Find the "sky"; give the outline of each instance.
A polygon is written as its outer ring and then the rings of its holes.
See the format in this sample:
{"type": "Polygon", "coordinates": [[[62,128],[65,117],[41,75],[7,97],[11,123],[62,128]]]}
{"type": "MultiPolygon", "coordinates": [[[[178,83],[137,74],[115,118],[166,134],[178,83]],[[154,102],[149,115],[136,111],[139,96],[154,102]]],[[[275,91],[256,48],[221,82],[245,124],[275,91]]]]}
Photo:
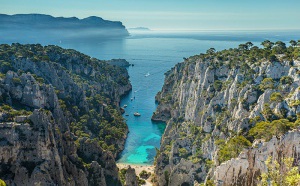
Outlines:
{"type": "Polygon", "coordinates": [[[84,18],[90,16],[98,16],[108,20],[121,21],[127,28],[140,27],[146,27],[156,30],[273,30],[296,29],[300,29],[300,0],[0,0],[0,14],[38,13],[47,14],[54,16],[73,17],[84,18]]]}

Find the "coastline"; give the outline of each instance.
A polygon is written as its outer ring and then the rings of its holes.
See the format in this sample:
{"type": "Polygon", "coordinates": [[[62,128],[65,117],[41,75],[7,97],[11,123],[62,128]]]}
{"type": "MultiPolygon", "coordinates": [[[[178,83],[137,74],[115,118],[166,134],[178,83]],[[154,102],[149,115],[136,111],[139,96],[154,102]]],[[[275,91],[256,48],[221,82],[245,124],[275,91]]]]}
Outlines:
{"type": "MultiPolygon", "coordinates": [[[[154,165],[138,164],[133,164],[121,163],[117,163],[117,166],[119,169],[128,168],[129,165],[130,167],[135,169],[136,174],[138,177],[140,173],[144,170],[151,173],[152,175],[154,172],[154,165]]],[[[151,176],[146,180],[145,180],[146,182],[147,183],[142,186],[152,186],[151,180],[152,176],[151,176]]]]}

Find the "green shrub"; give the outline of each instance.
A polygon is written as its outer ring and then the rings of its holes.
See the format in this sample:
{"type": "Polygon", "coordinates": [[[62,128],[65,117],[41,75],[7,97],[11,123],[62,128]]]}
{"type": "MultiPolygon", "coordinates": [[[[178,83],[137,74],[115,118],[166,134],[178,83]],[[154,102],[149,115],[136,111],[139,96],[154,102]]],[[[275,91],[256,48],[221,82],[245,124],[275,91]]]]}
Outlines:
{"type": "Polygon", "coordinates": [[[207,159],[205,162],[207,168],[209,168],[209,169],[213,167],[214,163],[214,161],[207,159]]]}
{"type": "Polygon", "coordinates": [[[1,108],[1,110],[7,111],[11,111],[13,109],[8,105],[3,105],[1,108]]]}
{"type": "Polygon", "coordinates": [[[0,78],[3,79],[4,79],[6,75],[2,73],[0,73],[0,78]]]}
{"type": "Polygon", "coordinates": [[[146,181],[142,179],[138,179],[138,185],[140,186],[141,185],[145,185],[146,183],[146,181]]]}
{"type": "Polygon", "coordinates": [[[213,180],[209,180],[209,178],[206,182],[205,186],[215,186],[214,181],[213,180]]]}
{"type": "Polygon", "coordinates": [[[50,60],[49,56],[42,56],[41,59],[42,61],[46,61],[46,62],[50,61],[50,60]]]}
{"type": "Polygon", "coordinates": [[[150,171],[148,174],[148,172],[144,170],[143,169],[139,175],[140,178],[147,179],[148,179],[151,175],[150,171]]]}
{"type": "Polygon", "coordinates": [[[268,157],[268,158],[265,162],[265,163],[267,167],[267,172],[262,174],[261,177],[261,184],[259,185],[266,186],[272,184],[270,185],[291,186],[299,186],[300,184],[300,176],[298,166],[294,166],[294,158],[288,158],[290,157],[285,158],[281,158],[279,162],[275,160],[276,161],[272,161],[272,157],[268,157]],[[281,170],[280,172],[279,174],[279,170],[281,170]]]}
{"type": "Polygon", "coordinates": [[[0,178],[0,186],[6,186],[6,183],[2,180],[0,178]]]}
{"type": "Polygon", "coordinates": [[[270,100],[274,102],[282,102],[283,100],[283,98],[281,94],[282,93],[276,92],[272,93],[270,96],[270,100]]]}
{"type": "Polygon", "coordinates": [[[119,173],[120,179],[123,186],[125,183],[125,176],[127,171],[128,170],[124,168],[120,170],[119,173]]]}
{"type": "Polygon", "coordinates": [[[186,149],[184,148],[179,148],[179,153],[180,157],[184,157],[183,158],[187,156],[188,153],[186,149]]]}
{"type": "Polygon", "coordinates": [[[219,159],[218,159],[220,163],[231,159],[237,157],[243,149],[251,146],[251,142],[244,137],[242,136],[237,136],[232,138],[226,143],[221,143],[224,141],[218,141],[219,146],[220,150],[218,151],[218,155],[219,159]]]}
{"type": "Polygon", "coordinates": [[[21,79],[19,78],[12,78],[12,82],[17,85],[20,84],[21,84],[21,79]]]}
{"type": "Polygon", "coordinates": [[[266,120],[271,120],[275,119],[276,116],[275,115],[270,107],[271,106],[267,103],[265,104],[264,105],[262,112],[261,112],[266,120]]]}
{"type": "Polygon", "coordinates": [[[281,119],[279,120],[275,120],[271,122],[267,121],[262,121],[258,123],[252,128],[250,129],[249,134],[249,135],[254,137],[256,139],[264,139],[268,141],[274,136],[276,136],[278,137],[284,134],[285,133],[294,126],[295,126],[295,124],[286,119],[281,119]]]}
{"type": "Polygon", "coordinates": [[[259,86],[259,88],[263,91],[265,91],[267,89],[274,89],[274,82],[272,78],[267,78],[263,79],[263,80],[259,86]]]}
{"type": "Polygon", "coordinates": [[[164,174],[166,183],[170,182],[169,181],[169,179],[170,173],[168,171],[164,171],[164,174]]]}
{"type": "Polygon", "coordinates": [[[293,78],[292,78],[288,76],[283,76],[282,78],[281,76],[280,83],[286,85],[284,84],[289,84],[289,85],[293,83],[293,78]]]}
{"type": "Polygon", "coordinates": [[[278,61],[277,57],[274,55],[270,55],[268,58],[269,61],[272,62],[278,61]]]}
{"type": "Polygon", "coordinates": [[[223,85],[222,81],[218,80],[216,80],[213,85],[213,86],[216,91],[220,91],[222,88],[222,83],[223,85]]]}
{"type": "Polygon", "coordinates": [[[292,107],[295,106],[299,106],[300,104],[300,100],[294,100],[290,101],[289,105],[292,107]]]}
{"type": "Polygon", "coordinates": [[[45,82],[43,78],[36,75],[37,74],[32,74],[32,75],[38,83],[43,84],[45,82]]]}
{"type": "Polygon", "coordinates": [[[9,62],[0,61],[0,67],[3,73],[6,73],[8,71],[13,69],[13,68],[9,62]]]}

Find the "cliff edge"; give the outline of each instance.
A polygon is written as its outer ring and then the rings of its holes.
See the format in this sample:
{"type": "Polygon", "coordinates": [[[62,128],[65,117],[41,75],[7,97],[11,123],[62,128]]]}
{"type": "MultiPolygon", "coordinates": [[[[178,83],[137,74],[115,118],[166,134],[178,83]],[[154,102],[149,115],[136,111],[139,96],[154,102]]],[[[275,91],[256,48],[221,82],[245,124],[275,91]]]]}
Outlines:
{"type": "Polygon", "coordinates": [[[128,129],[121,115],[119,105],[120,97],[128,92],[131,88],[127,71],[121,68],[109,65],[104,61],[97,60],[74,50],[63,49],[55,46],[27,45],[14,44],[10,45],[0,45],[0,157],[1,161],[0,172],[0,178],[10,185],[117,185],[121,184],[118,173],[118,169],[115,162],[115,157],[123,149],[128,129]]]}
{"type": "Polygon", "coordinates": [[[250,42],[241,45],[237,48],[230,49],[217,52],[212,48],[205,54],[196,55],[186,59],[167,72],[163,88],[157,95],[156,99],[159,105],[152,118],[154,120],[167,121],[167,126],[162,137],[160,149],[155,160],[155,171],[158,185],[196,185],[201,183],[208,185],[255,185],[259,183],[261,174],[267,171],[265,162],[269,156],[280,163],[282,158],[291,157],[295,160],[293,166],[299,166],[299,147],[300,133],[298,129],[300,106],[299,97],[300,73],[300,49],[296,46],[286,47],[285,43],[264,41],[264,48],[258,48],[250,42]]]}

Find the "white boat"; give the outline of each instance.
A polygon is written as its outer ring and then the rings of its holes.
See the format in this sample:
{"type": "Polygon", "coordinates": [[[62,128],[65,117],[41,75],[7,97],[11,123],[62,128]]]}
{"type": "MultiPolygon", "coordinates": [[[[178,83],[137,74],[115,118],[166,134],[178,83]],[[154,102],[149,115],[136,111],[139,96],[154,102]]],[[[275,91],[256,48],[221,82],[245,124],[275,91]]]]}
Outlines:
{"type": "Polygon", "coordinates": [[[145,73],[145,77],[148,77],[150,75],[149,71],[146,75],[145,73]]]}
{"type": "Polygon", "coordinates": [[[122,107],[126,108],[128,106],[126,104],[122,107]]]}
{"type": "Polygon", "coordinates": [[[134,116],[140,116],[142,115],[138,112],[136,112],[135,111],[134,116]]]}

